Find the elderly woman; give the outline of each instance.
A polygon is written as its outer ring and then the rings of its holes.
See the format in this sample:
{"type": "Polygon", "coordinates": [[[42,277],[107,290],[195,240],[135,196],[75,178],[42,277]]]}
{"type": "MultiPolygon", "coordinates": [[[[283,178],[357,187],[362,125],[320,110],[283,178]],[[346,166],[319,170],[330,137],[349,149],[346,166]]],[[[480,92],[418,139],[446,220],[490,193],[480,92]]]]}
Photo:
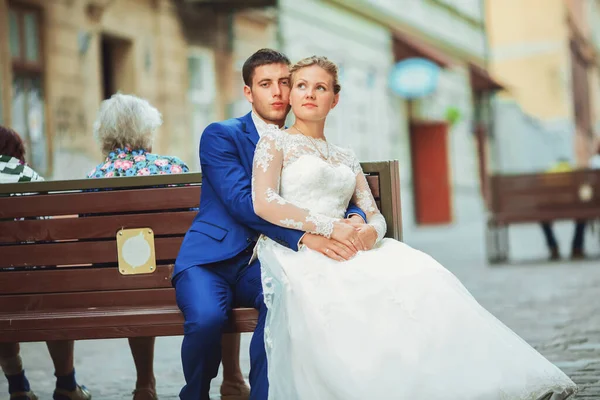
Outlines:
{"type": "MultiPolygon", "coordinates": [[[[189,171],[187,165],[177,157],[159,155],[151,153],[153,138],[162,121],[160,112],[145,100],[131,95],[116,94],[102,103],[94,127],[94,133],[99,142],[106,159],[87,174],[89,178],[115,177],[183,173],[189,171]]],[[[153,366],[155,337],[142,337],[140,338],[129,338],[129,343],[137,370],[136,388],[133,393],[135,400],[152,400],[157,399],[153,366]]],[[[244,380],[239,364],[239,335],[227,335],[223,341],[223,362],[224,380],[221,388],[222,400],[246,400],[249,395],[249,390],[244,380]]]]}
{"type": "MultiPolygon", "coordinates": [[[[55,368],[56,386],[53,396],[53,400],[86,400],[91,399],[91,393],[83,386],[79,386],[76,381],[73,358],[74,350],[74,341],[50,341],[46,343],[55,368]]],[[[26,163],[24,145],[19,135],[11,129],[0,126],[0,183],[14,183],[21,182],[42,181],[45,180],[26,163]]],[[[37,400],[38,398],[31,389],[25,373],[20,355],[20,343],[0,343],[0,366],[8,381],[8,388],[11,400],[37,400]]]]}
{"type": "Polygon", "coordinates": [[[189,172],[188,168],[184,162],[176,157],[155,155],[151,153],[153,139],[156,131],[162,124],[161,114],[145,100],[129,95],[117,94],[102,103],[97,119],[94,125],[94,134],[99,141],[106,159],[88,174],[89,178],[166,174],[189,172]]]}

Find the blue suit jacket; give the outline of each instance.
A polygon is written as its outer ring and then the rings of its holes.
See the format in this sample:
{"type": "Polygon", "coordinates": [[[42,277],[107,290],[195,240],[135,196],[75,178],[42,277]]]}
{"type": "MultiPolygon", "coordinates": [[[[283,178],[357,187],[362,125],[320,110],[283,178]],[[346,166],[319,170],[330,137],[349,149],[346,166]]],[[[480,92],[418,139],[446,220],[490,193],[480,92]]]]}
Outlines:
{"type": "MultiPolygon", "coordinates": [[[[249,246],[261,233],[283,245],[297,251],[299,241],[304,232],[274,225],[258,217],[254,212],[251,193],[251,181],[254,152],[259,136],[250,113],[242,117],[211,124],[203,132],[200,143],[200,158],[202,170],[202,191],[199,211],[184,239],[175,264],[174,276],[186,269],[194,266],[218,262],[232,258],[249,246]]],[[[351,205],[346,214],[356,213],[365,218],[365,214],[358,207],[351,205]]]]}

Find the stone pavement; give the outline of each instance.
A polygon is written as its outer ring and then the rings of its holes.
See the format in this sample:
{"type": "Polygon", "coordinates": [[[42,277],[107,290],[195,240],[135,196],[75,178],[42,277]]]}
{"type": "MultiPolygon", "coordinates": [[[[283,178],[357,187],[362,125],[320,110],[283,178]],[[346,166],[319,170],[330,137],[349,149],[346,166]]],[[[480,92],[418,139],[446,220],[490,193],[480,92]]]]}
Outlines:
{"type": "MultiPolygon", "coordinates": [[[[580,387],[579,399],[600,399],[600,258],[599,237],[588,233],[586,248],[593,257],[587,261],[577,262],[564,261],[553,263],[543,261],[545,255],[541,232],[537,226],[511,227],[511,253],[517,261],[507,265],[488,266],[485,261],[483,246],[484,232],[480,217],[459,225],[447,228],[417,228],[406,232],[405,241],[415,247],[428,252],[456,274],[473,294],[484,306],[569,375],[580,387]]],[[[76,343],[76,362],[79,381],[86,384],[93,392],[95,400],[130,399],[135,377],[134,368],[126,340],[119,340],[83,341],[76,343]]],[[[175,399],[183,383],[179,356],[181,337],[157,338],[156,360],[155,364],[159,396],[162,400],[175,399]]],[[[54,383],[50,359],[43,343],[23,344],[22,350],[27,372],[33,387],[42,399],[50,399],[54,383]]],[[[566,249],[572,234],[572,223],[561,223],[556,226],[557,236],[566,249]]],[[[242,365],[247,375],[248,365],[247,349],[250,337],[245,333],[242,346],[242,365]]],[[[213,399],[218,399],[218,380],[213,385],[213,399]]],[[[3,380],[0,384],[1,399],[8,390],[3,380]]]]}

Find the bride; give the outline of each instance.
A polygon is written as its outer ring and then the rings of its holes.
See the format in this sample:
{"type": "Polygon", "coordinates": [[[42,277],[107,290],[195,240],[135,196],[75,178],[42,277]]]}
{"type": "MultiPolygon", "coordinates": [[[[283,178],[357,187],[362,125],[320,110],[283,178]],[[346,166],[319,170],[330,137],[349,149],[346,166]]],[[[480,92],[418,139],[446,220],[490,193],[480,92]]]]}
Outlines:
{"type": "Polygon", "coordinates": [[[296,118],[295,124],[285,131],[272,127],[260,139],[255,154],[253,172],[253,197],[255,213],[271,223],[329,237],[349,246],[357,239],[355,228],[340,221],[350,200],[367,214],[367,222],[377,231],[378,241],[372,250],[359,252],[351,261],[339,262],[307,248],[295,252],[265,237],[260,240],[257,251],[261,262],[265,300],[268,309],[265,338],[269,369],[269,400],[368,400],[372,399],[425,400],[518,400],[565,400],[577,391],[575,384],[561,371],[477,303],[456,277],[428,255],[393,239],[384,239],[386,224],[375,203],[358,161],[353,153],[327,142],[324,133],[325,118],[339,101],[338,67],[324,57],[313,56],[292,66],[290,103],[296,118]]]}

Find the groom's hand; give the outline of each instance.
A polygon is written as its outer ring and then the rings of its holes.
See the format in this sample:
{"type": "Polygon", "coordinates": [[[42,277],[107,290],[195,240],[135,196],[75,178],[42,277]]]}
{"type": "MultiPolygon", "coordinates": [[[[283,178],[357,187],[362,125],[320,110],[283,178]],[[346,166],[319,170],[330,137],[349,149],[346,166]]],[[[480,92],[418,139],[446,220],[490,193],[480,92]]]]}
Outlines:
{"type": "Polygon", "coordinates": [[[329,239],[323,236],[306,233],[300,242],[310,249],[321,253],[334,260],[341,261],[348,260],[355,256],[356,250],[352,249],[344,244],[333,239],[329,239]]]}
{"type": "Polygon", "coordinates": [[[365,224],[365,222],[361,216],[357,214],[354,214],[349,217],[343,220],[343,222],[351,224],[365,224]]]}

